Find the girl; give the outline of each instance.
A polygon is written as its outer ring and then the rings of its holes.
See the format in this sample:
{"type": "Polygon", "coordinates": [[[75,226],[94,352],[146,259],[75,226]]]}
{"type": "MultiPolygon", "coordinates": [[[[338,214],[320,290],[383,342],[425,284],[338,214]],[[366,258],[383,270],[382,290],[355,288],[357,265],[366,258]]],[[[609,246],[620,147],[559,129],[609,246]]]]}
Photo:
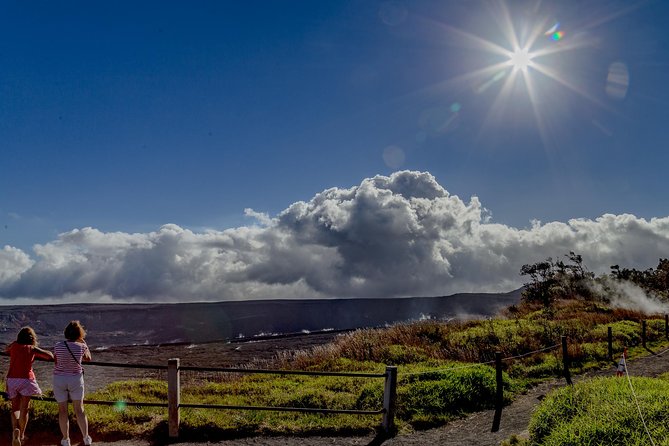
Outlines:
{"type": "Polygon", "coordinates": [[[43,394],[36,380],[32,365],[35,358],[53,359],[53,354],[38,347],[37,335],[31,327],[25,326],[19,331],[16,341],[9,344],[5,350],[10,356],[9,369],[7,373],[6,386],[12,407],[11,414],[12,429],[13,435],[12,446],[20,446],[24,438],[29,415],[28,412],[31,396],[43,394]]]}
{"type": "Polygon", "coordinates": [[[91,361],[91,355],[87,345],[84,340],[86,332],[80,322],[75,320],[70,322],[64,330],[66,340],[58,342],[54,348],[55,363],[53,381],[54,396],[59,405],[59,424],[62,435],[61,446],[70,446],[68,407],[68,399],[72,400],[77,422],[83,436],[83,445],[92,445],[92,440],[88,432],[88,421],[83,407],[84,385],[82,361],[91,361]]]}

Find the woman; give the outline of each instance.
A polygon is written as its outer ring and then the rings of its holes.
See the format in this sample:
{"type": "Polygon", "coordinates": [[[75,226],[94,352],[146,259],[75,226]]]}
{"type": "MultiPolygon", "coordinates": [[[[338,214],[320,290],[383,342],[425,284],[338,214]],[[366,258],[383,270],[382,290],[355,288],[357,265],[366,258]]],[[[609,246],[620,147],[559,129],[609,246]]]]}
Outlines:
{"type": "Polygon", "coordinates": [[[61,446],[70,446],[69,430],[68,399],[72,401],[77,421],[83,437],[84,445],[92,445],[92,440],[88,432],[88,421],[83,407],[84,389],[84,383],[82,361],[91,361],[90,351],[84,340],[86,332],[80,322],[75,320],[70,322],[64,330],[66,340],[58,342],[54,348],[54,355],[55,363],[53,381],[54,396],[59,405],[59,424],[62,435],[61,446]]]}
{"type": "Polygon", "coordinates": [[[25,432],[28,421],[31,396],[43,394],[36,380],[32,365],[36,357],[44,359],[54,359],[51,353],[38,347],[37,335],[31,327],[26,326],[20,329],[16,341],[9,344],[5,350],[10,356],[10,362],[6,382],[7,393],[11,401],[11,417],[13,438],[11,446],[20,446],[25,437],[25,432]]]}

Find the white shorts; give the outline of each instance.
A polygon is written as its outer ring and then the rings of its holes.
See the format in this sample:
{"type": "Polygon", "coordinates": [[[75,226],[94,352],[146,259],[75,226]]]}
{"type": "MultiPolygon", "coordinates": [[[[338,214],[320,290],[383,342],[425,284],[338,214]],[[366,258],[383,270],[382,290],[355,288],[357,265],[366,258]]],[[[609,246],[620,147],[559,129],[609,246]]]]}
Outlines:
{"type": "Polygon", "coordinates": [[[53,390],[56,401],[60,403],[69,401],[68,399],[73,401],[78,400],[83,400],[84,396],[84,381],[83,374],[79,374],[77,375],[53,375],[53,390]]]}

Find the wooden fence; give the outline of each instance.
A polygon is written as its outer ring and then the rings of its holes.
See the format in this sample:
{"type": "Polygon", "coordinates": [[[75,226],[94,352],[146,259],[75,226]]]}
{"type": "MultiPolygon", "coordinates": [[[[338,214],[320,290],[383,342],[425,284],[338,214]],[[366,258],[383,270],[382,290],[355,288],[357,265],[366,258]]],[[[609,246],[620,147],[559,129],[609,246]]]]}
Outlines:
{"type": "MultiPolygon", "coordinates": [[[[91,361],[84,364],[88,366],[117,367],[127,368],[157,370],[167,370],[167,402],[122,402],[127,406],[154,407],[162,407],[167,408],[168,416],[168,430],[170,438],[177,438],[179,433],[180,415],[180,408],[187,408],[225,410],[252,410],[298,412],[332,414],[382,415],[381,426],[384,433],[389,436],[393,431],[396,408],[397,382],[397,366],[386,366],[385,373],[339,372],[257,369],[237,368],[224,368],[185,366],[180,366],[179,358],[169,359],[167,365],[152,365],[130,364],[91,361]],[[181,403],[181,394],[180,375],[182,371],[209,372],[244,374],[299,375],[312,376],[335,376],[339,377],[385,379],[383,399],[380,403],[381,408],[376,410],[339,409],[268,406],[211,405],[203,404],[181,403]]],[[[106,401],[84,399],[86,404],[115,406],[119,401],[106,401]]],[[[39,398],[43,401],[55,402],[55,398],[39,398]]],[[[4,352],[0,352],[0,356],[10,356],[4,352]]],[[[0,392],[6,400],[7,396],[6,392],[0,392]]],[[[52,360],[43,360],[49,362],[52,360]]]]}
{"type": "MultiPolygon", "coordinates": [[[[115,367],[140,369],[167,370],[168,397],[166,402],[123,402],[125,406],[159,407],[168,408],[168,430],[170,438],[176,439],[179,433],[180,409],[185,408],[224,410],[254,410],[341,414],[382,415],[381,428],[386,435],[392,434],[394,427],[394,419],[396,411],[397,387],[397,366],[386,366],[385,373],[358,373],[314,371],[282,370],[181,366],[179,358],[169,359],[167,365],[152,365],[130,364],[91,361],[84,363],[88,366],[115,367]],[[181,371],[211,372],[220,373],[290,375],[323,376],[334,376],[356,378],[384,379],[384,390],[381,408],[377,410],[337,409],[317,408],[217,405],[181,403],[181,371]]],[[[495,356],[496,384],[495,411],[492,428],[493,433],[499,429],[503,404],[503,382],[502,378],[503,362],[518,357],[502,358],[500,351],[495,356]]],[[[561,343],[542,350],[546,350],[561,346],[563,365],[563,376],[568,384],[572,384],[570,372],[570,361],[566,336],[562,336],[561,343]]],[[[608,326],[608,359],[613,360],[613,337],[612,328],[608,326]]],[[[85,404],[117,406],[118,401],[85,400],[85,404]]],[[[647,326],[645,319],[641,323],[641,343],[646,348],[647,326]]],[[[665,315],[665,337],[669,340],[669,315],[665,315]]],[[[52,398],[40,398],[44,401],[56,401],[52,398]]],[[[0,392],[3,397],[7,398],[6,392],[0,392]]],[[[9,356],[4,352],[0,352],[0,356],[9,356]]],[[[536,352],[531,352],[520,357],[536,352]]]]}

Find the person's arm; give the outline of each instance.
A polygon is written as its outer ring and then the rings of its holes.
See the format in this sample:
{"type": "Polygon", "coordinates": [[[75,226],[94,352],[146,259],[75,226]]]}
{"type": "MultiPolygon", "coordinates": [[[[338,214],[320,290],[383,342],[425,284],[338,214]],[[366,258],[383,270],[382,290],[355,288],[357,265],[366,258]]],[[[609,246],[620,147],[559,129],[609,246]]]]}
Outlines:
{"type": "Polygon", "coordinates": [[[90,351],[90,350],[85,342],[82,343],[85,345],[85,348],[83,356],[83,361],[91,361],[92,357],[90,351]]]}
{"type": "Polygon", "coordinates": [[[52,360],[54,359],[54,356],[52,352],[45,350],[42,349],[38,347],[34,347],[34,351],[35,351],[37,357],[39,357],[43,359],[52,360]]]}
{"type": "Polygon", "coordinates": [[[15,342],[11,342],[10,344],[6,345],[5,349],[5,353],[9,353],[11,349],[15,342]]]}

